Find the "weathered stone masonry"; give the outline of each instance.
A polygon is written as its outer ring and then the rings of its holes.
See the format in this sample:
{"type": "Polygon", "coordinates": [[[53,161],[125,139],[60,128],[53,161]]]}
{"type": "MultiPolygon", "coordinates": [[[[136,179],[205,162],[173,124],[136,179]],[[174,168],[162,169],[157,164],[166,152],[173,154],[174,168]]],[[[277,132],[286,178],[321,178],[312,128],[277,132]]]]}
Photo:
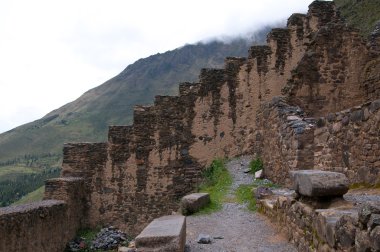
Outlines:
{"type": "Polygon", "coordinates": [[[68,177],[64,178],[52,179],[46,183],[45,198],[55,198],[55,200],[46,200],[23,205],[0,208],[0,251],[64,251],[67,242],[76,234],[78,229],[86,225],[82,222],[86,220],[84,214],[86,210],[87,204],[84,179],[68,177]]]}
{"type": "MultiPolygon", "coordinates": [[[[199,182],[202,169],[216,157],[233,157],[244,153],[259,154],[264,160],[266,176],[278,183],[288,184],[288,170],[315,168],[344,171],[352,182],[379,183],[373,176],[379,176],[378,147],[374,141],[379,138],[379,114],[375,100],[380,98],[378,37],[375,33],[368,44],[355,30],[343,25],[333,3],[315,1],[310,5],[308,14],[294,14],[290,17],[286,28],[274,29],[268,34],[267,45],[254,46],[249,50],[247,58],[226,58],[224,69],[202,69],[198,83],[183,83],[179,85],[179,96],[157,96],[153,105],[134,107],[134,123],[130,126],[110,126],[107,143],[71,143],[64,146],[63,172],[60,179],[47,182],[46,199],[63,201],[45,201],[34,207],[26,209],[26,216],[21,208],[6,208],[0,210],[0,220],[8,223],[1,230],[0,237],[6,233],[13,234],[9,239],[15,238],[15,222],[4,217],[11,214],[26,221],[34,219],[40,206],[52,212],[52,222],[60,223],[62,215],[71,227],[57,232],[68,230],[53,249],[45,249],[38,240],[39,251],[60,251],[59,247],[81,227],[94,227],[100,225],[115,225],[130,234],[137,234],[154,218],[177,211],[179,199],[187,193],[193,191],[199,182]],[[69,188],[76,188],[80,197],[72,197],[73,190],[69,188]],[[285,98],[273,98],[281,95],[285,98]]],[[[45,227],[43,220],[31,224],[29,228],[39,230],[45,227]]],[[[25,236],[22,243],[26,244],[33,238],[25,236]]],[[[1,240],[1,246],[9,248],[9,244],[1,240]]]]}

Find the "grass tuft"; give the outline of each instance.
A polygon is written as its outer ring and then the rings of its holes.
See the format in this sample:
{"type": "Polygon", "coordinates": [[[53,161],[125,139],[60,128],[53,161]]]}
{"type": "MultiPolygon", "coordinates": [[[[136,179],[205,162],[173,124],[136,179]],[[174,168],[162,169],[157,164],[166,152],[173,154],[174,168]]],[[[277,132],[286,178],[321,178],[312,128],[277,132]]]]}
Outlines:
{"type": "Polygon", "coordinates": [[[252,185],[240,185],[237,189],[235,193],[236,197],[238,203],[243,204],[247,204],[247,208],[251,211],[255,211],[257,210],[256,203],[256,199],[253,197],[252,190],[255,187],[252,185]]]}
{"type": "Polygon", "coordinates": [[[258,171],[263,169],[263,162],[261,158],[260,157],[256,157],[258,158],[251,160],[249,164],[249,168],[252,174],[253,173],[254,173],[258,171]]]}
{"type": "Polygon", "coordinates": [[[212,163],[208,168],[204,170],[203,174],[204,182],[200,185],[199,190],[201,192],[205,192],[210,194],[211,203],[207,206],[199,211],[197,214],[206,214],[214,212],[220,210],[224,201],[226,195],[232,183],[232,178],[227,169],[225,165],[225,161],[221,159],[215,159],[212,163]]]}
{"type": "Polygon", "coordinates": [[[380,183],[375,184],[371,184],[363,182],[364,183],[354,183],[349,186],[349,189],[380,189],[380,183]]]}

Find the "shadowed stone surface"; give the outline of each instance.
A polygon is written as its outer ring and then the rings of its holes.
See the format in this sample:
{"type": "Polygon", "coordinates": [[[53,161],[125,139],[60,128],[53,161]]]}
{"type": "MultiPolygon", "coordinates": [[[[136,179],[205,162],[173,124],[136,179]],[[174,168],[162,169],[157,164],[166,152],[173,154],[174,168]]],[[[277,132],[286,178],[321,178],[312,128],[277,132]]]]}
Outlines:
{"type": "Polygon", "coordinates": [[[179,215],[172,215],[170,216],[165,216],[158,218],[154,220],[137,236],[135,240],[136,244],[136,248],[140,251],[149,252],[183,252],[185,247],[186,235],[186,217],[179,215]]]}
{"type": "Polygon", "coordinates": [[[192,193],[194,194],[187,195],[182,198],[181,203],[181,210],[184,215],[186,215],[191,214],[197,212],[202,208],[208,204],[210,203],[210,195],[207,193],[192,193]]]}
{"type": "Polygon", "coordinates": [[[292,171],[291,174],[293,181],[294,189],[300,194],[304,196],[313,197],[326,197],[341,196],[345,194],[348,190],[349,181],[345,175],[341,173],[324,171],[312,170],[301,170],[299,171],[292,171]]]}

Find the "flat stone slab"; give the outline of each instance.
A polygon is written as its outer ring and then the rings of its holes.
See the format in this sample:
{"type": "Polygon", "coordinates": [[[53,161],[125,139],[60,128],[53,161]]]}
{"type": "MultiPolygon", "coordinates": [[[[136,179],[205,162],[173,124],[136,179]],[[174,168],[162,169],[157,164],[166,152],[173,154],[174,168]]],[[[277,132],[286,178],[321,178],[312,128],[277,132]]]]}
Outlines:
{"type": "Polygon", "coordinates": [[[135,239],[136,247],[138,251],[151,252],[183,252],[185,248],[186,238],[186,217],[179,215],[171,215],[167,216],[164,216],[153,220],[135,239]]]}
{"type": "Polygon", "coordinates": [[[187,215],[197,212],[202,208],[210,203],[210,195],[207,193],[195,193],[184,196],[181,200],[181,210],[182,214],[187,215]]]}
{"type": "Polygon", "coordinates": [[[349,187],[349,182],[347,178],[344,174],[335,172],[324,171],[316,170],[300,170],[290,172],[292,178],[295,191],[301,195],[311,197],[334,197],[343,196],[348,191],[349,187]]]}

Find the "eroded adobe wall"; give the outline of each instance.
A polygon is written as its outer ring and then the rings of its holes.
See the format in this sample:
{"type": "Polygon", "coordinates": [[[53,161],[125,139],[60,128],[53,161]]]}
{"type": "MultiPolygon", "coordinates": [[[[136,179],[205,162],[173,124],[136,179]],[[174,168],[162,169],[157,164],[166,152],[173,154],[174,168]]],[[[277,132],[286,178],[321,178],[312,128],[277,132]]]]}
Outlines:
{"type": "Polygon", "coordinates": [[[345,173],[351,183],[380,184],[380,178],[380,100],[376,100],[344,111],[329,114],[325,117],[318,119],[317,127],[314,133],[315,143],[314,164],[314,168],[340,172],[345,173]]]}
{"type": "Polygon", "coordinates": [[[86,201],[84,197],[85,193],[84,181],[80,178],[61,178],[49,180],[46,184],[45,200],[22,205],[0,208],[0,251],[14,252],[23,251],[28,251],[32,252],[39,251],[43,252],[60,251],[64,250],[68,241],[74,237],[78,229],[84,226],[82,222],[85,218],[85,213],[86,201]]]}

